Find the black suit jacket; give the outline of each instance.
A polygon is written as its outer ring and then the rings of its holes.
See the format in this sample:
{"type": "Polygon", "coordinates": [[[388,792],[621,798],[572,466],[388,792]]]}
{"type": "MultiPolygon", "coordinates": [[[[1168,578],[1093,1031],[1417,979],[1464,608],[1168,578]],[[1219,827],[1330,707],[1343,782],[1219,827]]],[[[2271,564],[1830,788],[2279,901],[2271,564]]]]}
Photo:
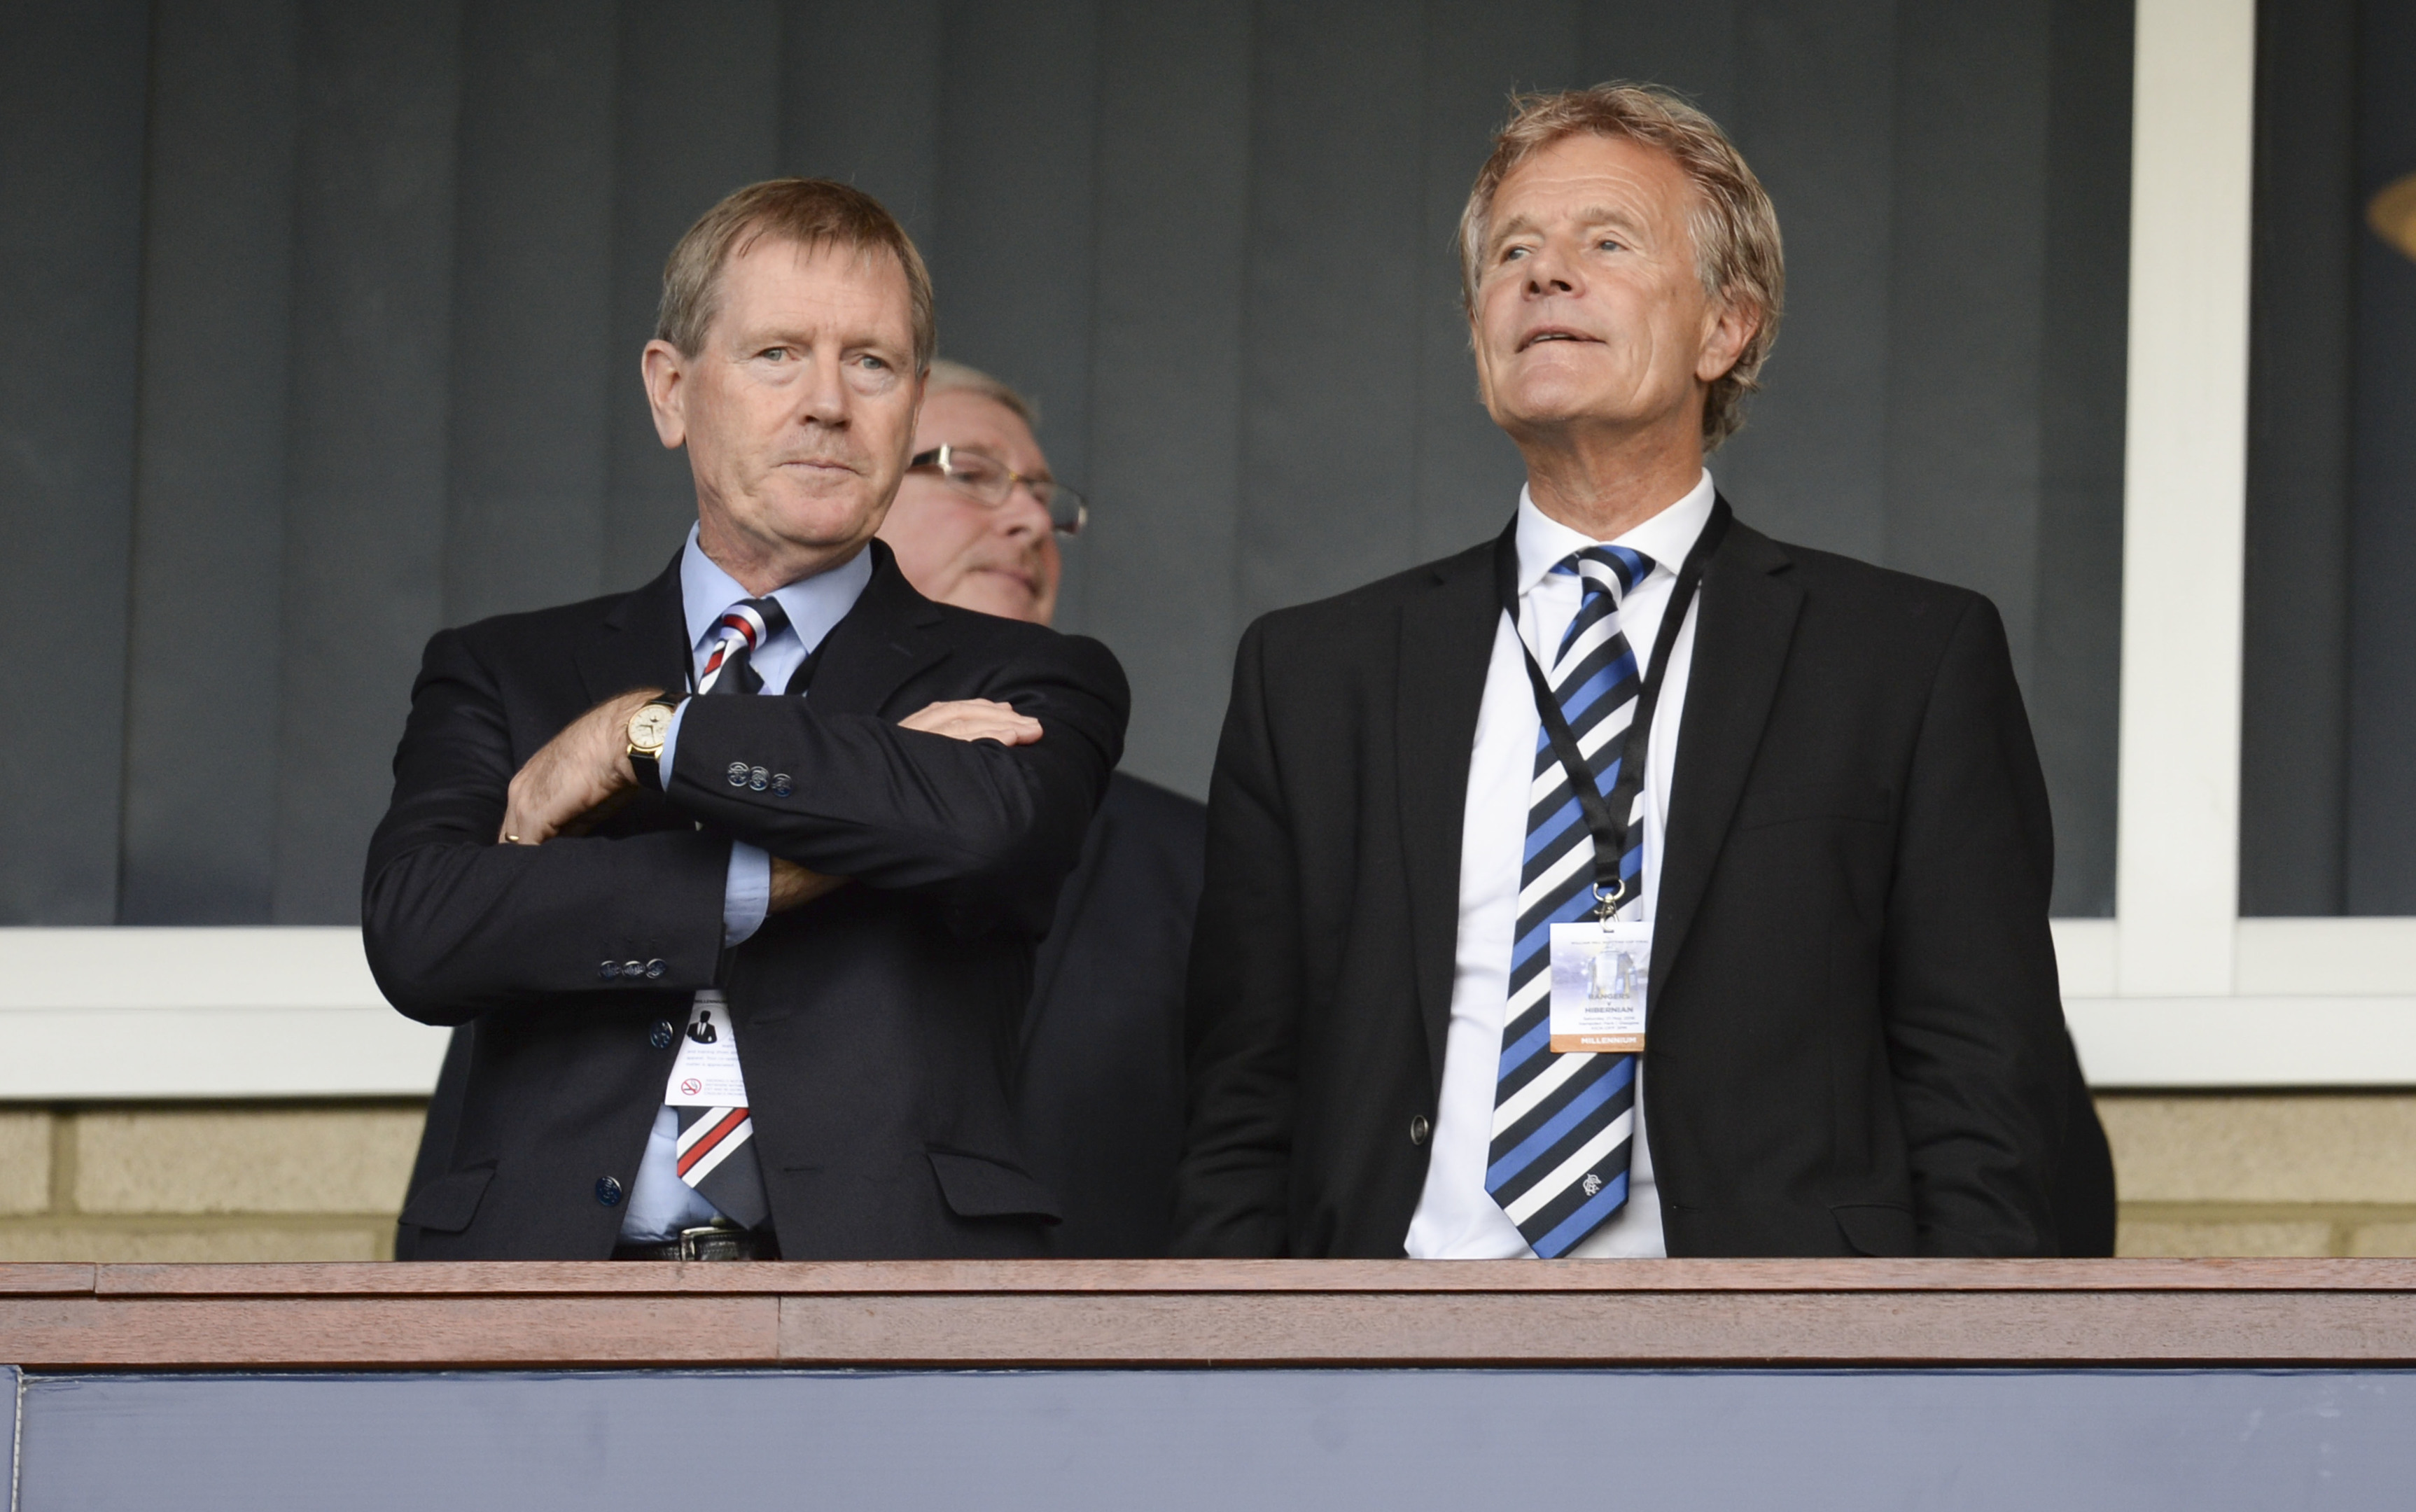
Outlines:
{"type": "MultiPolygon", "coordinates": [[[[1026,1168],[1056,1197],[1063,1221],[1042,1232],[1049,1255],[1086,1258],[1146,1258],[1166,1254],[1174,1172],[1184,1130],[1183,982],[1201,880],[1206,809],[1192,799],[1118,772],[1091,824],[1080,862],[1060,891],[1055,918],[1037,958],[1034,990],[1024,1015],[1014,1103],[1026,1168]]],[[[455,1028],[431,1099],[411,1181],[413,1194],[443,1175],[450,1165],[474,1053],[475,1023],[455,1028]]],[[[397,1259],[416,1258],[417,1228],[406,1222],[398,1228],[397,1259]]]]}
{"type": "MultiPolygon", "coordinates": [[[[1659,887],[1645,1067],[1651,1147],[1671,1255],[2054,1254],[2056,1188],[2079,1080],[2061,1011],[2047,915],[2052,848],[2046,796],[1998,615],[1981,596],[1773,540],[1737,523],[1718,547],[1704,577],[1659,887]]],[[[1199,1255],[1399,1256],[1427,1168],[1420,1130],[1436,1112],[1452,989],[1465,779],[1499,611],[1488,544],[1337,597],[1265,616],[1246,633],[1212,786],[1208,869],[1189,980],[1191,1111],[1178,1196],[1175,1252],[1199,1255]]]]}
{"type": "Polygon", "coordinates": [[[1055,923],[1040,952],[1034,993],[1026,1014],[1016,1101],[1022,1145],[1034,1171],[1060,1198],[1065,1221],[1045,1234],[1049,1254],[1067,1257],[1136,1258],[1167,1254],[1175,1169],[1184,1137],[1183,985],[1203,872],[1206,809],[1195,800],[1118,773],[1092,825],[1081,861],[1060,895],[1055,923]]]}
{"type": "Polygon", "coordinates": [[[679,687],[687,647],[675,565],[639,592],[442,632],[430,641],[396,763],[395,800],[371,842],[363,908],[369,960],[389,1002],[423,1022],[478,1022],[448,1172],[417,1190],[403,1215],[419,1259],[605,1257],[624,1215],[604,1199],[631,1187],[676,1049],[671,1033],[696,989],[721,986],[746,1064],[757,1146],[782,1254],[798,1259],[1035,1254],[1056,1203],[1020,1158],[1008,1086],[1036,944],[1120,749],[1128,695],[1114,658],[1098,643],[925,601],[876,540],[874,573],[856,606],[827,638],[810,698],[702,699],[688,704],[665,794],[642,794],[591,835],[525,847],[494,844],[510,776],[552,735],[594,703],[637,686],[679,687]],[[810,905],[774,916],[734,952],[720,947],[727,858],[733,837],[852,883],[810,905]],[[1014,748],[901,729],[896,721],[934,700],[1004,700],[1043,723],[1042,740],[1014,748]],[[725,781],[732,764],[793,775],[789,797],[725,781]],[[645,962],[642,975],[602,973],[614,960],[645,962]]]}

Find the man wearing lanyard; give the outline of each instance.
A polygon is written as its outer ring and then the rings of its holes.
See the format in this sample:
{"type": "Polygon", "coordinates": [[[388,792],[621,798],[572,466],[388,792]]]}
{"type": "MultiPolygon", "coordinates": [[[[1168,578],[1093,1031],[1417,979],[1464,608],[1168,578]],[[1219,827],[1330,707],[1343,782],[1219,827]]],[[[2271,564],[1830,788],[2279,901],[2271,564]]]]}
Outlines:
{"type": "Polygon", "coordinates": [[[1188,994],[1192,1119],[1178,1188],[1177,1253],[1454,1258],[1769,1255],[2050,1254],[2102,1245],[2111,1179],[2061,1021],[2046,911],[2052,867],[2046,798],[1998,615],[1979,596],[1770,540],[1735,517],[1702,461],[1732,431],[1776,331],[1784,280],[1770,201],[1715,124],[1661,91],[1608,86],[1523,99],[1478,178],[1462,222],[1464,289],[1483,401],[1526,459],[1529,482],[1499,539],[1335,599],[1265,616],[1246,634],[1211,791],[1209,860],[1188,994]]]}
{"type": "Polygon", "coordinates": [[[666,571],[636,592],[441,632],[430,643],[397,761],[394,802],[372,840],[364,899],[364,942],[383,991],[404,1013],[430,1023],[476,1022],[447,1170],[415,1188],[402,1215],[418,1259],[934,1258],[1038,1255],[1058,1204],[1019,1152],[1008,1082],[1037,942],[1120,751],[1127,698],[1120,669],[1097,643],[926,600],[875,537],[905,472],[935,340],[929,276],[902,228],[871,198],[839,183],[790,178],[742,189],[708,212],[673,249],[643,374],[660,439],[689,453],[698,521],[666,571]]]}

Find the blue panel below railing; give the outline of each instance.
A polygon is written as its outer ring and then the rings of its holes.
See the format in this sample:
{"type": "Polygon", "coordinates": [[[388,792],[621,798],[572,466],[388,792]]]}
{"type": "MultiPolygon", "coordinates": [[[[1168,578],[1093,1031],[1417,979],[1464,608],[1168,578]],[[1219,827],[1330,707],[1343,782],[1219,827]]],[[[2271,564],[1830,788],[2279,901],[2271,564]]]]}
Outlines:
{"type": "Polygon", "coordinates": [[[20,1512],[102,1509],[432,1509],[902,1508],[1371,1508],[1613,1507],[2045,1509],[2110,1507],[2133,1511],[2402,1506],[2416,1501],[2416,1371],[1132,1370],[967,1372],[769,1371],[27,1376],[23,1394],[20,1512]]]}

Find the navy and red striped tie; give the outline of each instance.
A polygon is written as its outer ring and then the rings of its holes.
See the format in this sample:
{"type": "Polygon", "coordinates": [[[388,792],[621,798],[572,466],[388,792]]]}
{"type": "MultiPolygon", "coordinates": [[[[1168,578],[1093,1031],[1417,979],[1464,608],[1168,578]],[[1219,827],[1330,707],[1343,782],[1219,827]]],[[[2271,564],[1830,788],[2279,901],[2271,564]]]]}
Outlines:
{"type": "MultiPolygon", "coordinates": [[[[755,1147],[750,1112],[747,1107],[702,1107],[678,1106],[677,1172],[681,1179],[732,1220],[750,1229],[761,1226],[769,1216],[768,1201],[755,1147]]],[[[726,696],[760,693],[764,684],[751,664],[751,656],[790,623],[779,601],[767,596],[734,604],[716,624],[720,636],[697,680],[700,696],[726,696]]],[[[718,991],[700,993],[691,1012],[690,1036],[718,1035],[713,1010],[722,1005],[718,991]]]]}

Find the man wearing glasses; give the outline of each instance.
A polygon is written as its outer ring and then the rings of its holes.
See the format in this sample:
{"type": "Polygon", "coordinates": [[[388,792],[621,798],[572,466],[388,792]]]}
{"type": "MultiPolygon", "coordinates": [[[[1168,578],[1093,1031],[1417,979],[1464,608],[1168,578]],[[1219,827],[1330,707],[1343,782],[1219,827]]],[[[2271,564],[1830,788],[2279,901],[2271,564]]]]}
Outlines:
{"type": "MultiPolygon", "coordinates": [[[[1183,984],[1203,867],[1206,810],[1201,804],[1124,773],[1114,773],[1036,961],[1034,996],[1024,1017],[1017,1099],[1022,1155],[1060,1202],[1065,1221],[1046,1233],[1051,1254],[1072,1257],[1148,1257],[1166,1253],[1173,1174],[1184,1133],[1183,984]]],[[[917,589],[936,601],[1044,625],[1052,621],[1062,567],[1057,540],[1080,533],[1088,516],[1081,495],[1055,481],[1034,433],[1037,416],[1030,401],[999,379],[944,358],[933,363],[916,431],[914,457],[881,534],[917,589]]]]}
{"type": "Polygon", "coordinates": [[[476,1025],[444,1172],[417,1187],[402,1214],[415,1258],[705,1260],[1037,1256],[1058,1205],[1019,1157],[1009,1086],[1036,948],[1120,751],[1128,694],[1104,646],[926,599],[876,536],[906,474],[935,340],[929,275],[902,227],[869,196],[834,181],[786,179],[747,187],[707,212],[673,249],[642,371],[659,439],[688,453],[699,522],[660,575],[634,592],[445,631],[430,641],[396,764],[395,800],[370,844],[363,910],[368,958],[389,1002],[422,1022],[476,1025]]]}

